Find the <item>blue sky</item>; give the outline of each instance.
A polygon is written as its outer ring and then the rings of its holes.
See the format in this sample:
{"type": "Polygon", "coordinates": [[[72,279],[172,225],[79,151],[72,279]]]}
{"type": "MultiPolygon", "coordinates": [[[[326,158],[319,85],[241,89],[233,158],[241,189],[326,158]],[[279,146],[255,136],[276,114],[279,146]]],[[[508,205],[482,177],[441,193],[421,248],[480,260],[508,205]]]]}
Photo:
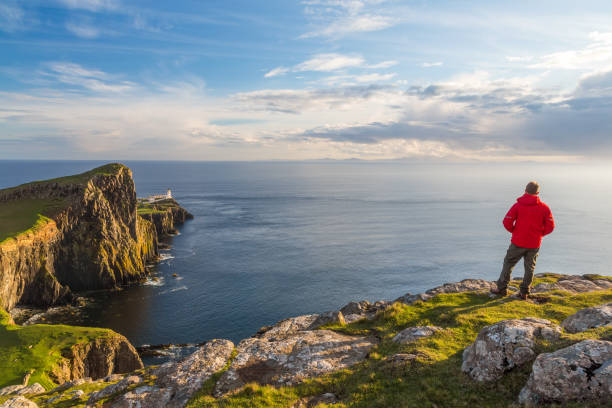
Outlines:
{"type": "Polygon", "coordinates": [[[608,159],[612,151],[612,3],[604,1],[433,1],[353,0],[247,1],[5,0],[0,5],[0,159],[183,159],[194,160],[407,159],[564,161],[608,159]]]}

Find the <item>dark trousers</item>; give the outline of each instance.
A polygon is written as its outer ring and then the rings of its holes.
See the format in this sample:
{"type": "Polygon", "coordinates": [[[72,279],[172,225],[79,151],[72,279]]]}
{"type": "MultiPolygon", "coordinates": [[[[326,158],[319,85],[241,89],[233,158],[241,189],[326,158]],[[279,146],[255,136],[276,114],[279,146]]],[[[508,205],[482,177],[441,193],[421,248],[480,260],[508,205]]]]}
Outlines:
{"type": "Polygon", "coordinates": [[[520,286],[521,293],[528,294],[533,277],[537,259],[539,248],[523,248],[511,243],[507,251],[500,276],[497,282],[498,288],[502,290],[506,289],[511,278],[511,274],[514,267],[522,257],[524,259],[524,268],[525,270],[522,282],[520,286]]]}

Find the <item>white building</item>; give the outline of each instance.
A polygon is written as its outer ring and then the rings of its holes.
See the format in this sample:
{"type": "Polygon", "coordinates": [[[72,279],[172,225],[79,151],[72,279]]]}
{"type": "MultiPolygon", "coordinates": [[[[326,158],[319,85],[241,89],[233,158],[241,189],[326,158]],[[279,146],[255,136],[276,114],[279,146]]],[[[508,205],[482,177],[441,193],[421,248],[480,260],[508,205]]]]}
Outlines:
{"type": "Polygon", "coordinates": [[[172,199],[172,196],[171,189],[168,189],[166,194],[154,195],[147,197],[147,202],[152,203],[156,201],[168,199],[172,199]]]}

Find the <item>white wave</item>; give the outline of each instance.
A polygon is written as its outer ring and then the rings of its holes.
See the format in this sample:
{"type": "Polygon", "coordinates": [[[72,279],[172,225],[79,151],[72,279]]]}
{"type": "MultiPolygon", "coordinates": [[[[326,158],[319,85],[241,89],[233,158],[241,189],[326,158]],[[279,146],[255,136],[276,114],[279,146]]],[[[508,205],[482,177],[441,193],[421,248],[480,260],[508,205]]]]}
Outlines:
{"type": "Polygon", "coordinates": [[[188,289],[188,287],[183,285],[183,286],[178,287],[170,289],[165,290],[159,293],[162,294],[166,294],[188,289]]]}
{"type": "Polygon", "coordinates": [[[161,277],[152,277],[154,278],[148,277],[144,283],[143,284],[143,285],[148,286],[163,286],[165,283],[163,278],[161,277]]]}
{"type": "Polygon", "coordinates": [[[161,262],[168,260],[176,258],[175,257],[169,253],[160,253],[159,258],[160,256],[160,262],[161,262]]]}

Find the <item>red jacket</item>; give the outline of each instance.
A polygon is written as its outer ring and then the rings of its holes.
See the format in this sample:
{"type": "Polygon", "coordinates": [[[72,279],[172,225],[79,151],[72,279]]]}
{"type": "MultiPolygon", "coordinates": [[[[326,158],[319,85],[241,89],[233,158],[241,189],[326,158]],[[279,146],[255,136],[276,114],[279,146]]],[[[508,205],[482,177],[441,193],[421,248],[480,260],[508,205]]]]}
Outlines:
{"type": "Polygon", "coordinates": [[[504,226],[512,235],[511,242],[519,247],[528,248],[540,248],[542,237],[552,232],[555,226],[551,211],[547,205],[540,201],[537,195],[526,194],[518,198],[516,203],[510,208],[503,221],[504,226]]]}

